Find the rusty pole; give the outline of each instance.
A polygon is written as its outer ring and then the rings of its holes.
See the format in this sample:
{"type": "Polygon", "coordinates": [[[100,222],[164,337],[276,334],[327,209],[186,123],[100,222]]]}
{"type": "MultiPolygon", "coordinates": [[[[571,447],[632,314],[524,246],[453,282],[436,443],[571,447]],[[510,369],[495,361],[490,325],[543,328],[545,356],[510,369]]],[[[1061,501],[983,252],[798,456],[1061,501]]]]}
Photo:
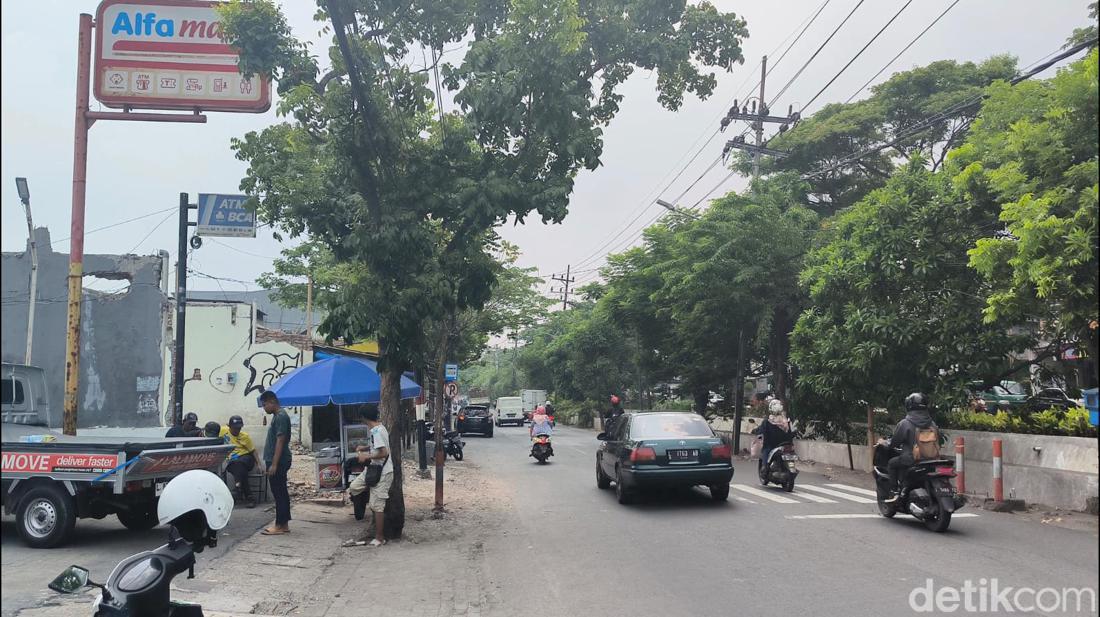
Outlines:
{"type": "Polygon", "coordinates": [[[87,114],[89,107],[91,43],[93,20],[90,14],[80,14],[79,22],[76,104],[74,118],[74,145],[70,243],[70,261],[68,275],[68,298],[65,379],[65,390],[63,410],[63,432],[67,435],[76,435],[80,362],[79,358],[84,237],[88,134],[89,124],[87,114]]]}

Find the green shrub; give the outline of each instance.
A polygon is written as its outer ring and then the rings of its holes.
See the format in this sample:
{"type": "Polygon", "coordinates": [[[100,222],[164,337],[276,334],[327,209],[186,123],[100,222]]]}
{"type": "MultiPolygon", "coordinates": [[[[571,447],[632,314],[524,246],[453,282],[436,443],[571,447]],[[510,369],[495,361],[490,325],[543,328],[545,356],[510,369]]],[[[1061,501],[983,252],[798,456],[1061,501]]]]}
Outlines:
{"type": "Polygon", "coordinates": [[[1028,415],[1019,415],[1002,410],[994,414],[977,413],[966,410],[954,410],[943,415],[939,423],[942,428],[951,429],[995,432],[1092,437],[1097,435],[1096,427],[1091,426],[1087,410],[1080,408],[1065,410],[1053,408],[1028,415]]]}

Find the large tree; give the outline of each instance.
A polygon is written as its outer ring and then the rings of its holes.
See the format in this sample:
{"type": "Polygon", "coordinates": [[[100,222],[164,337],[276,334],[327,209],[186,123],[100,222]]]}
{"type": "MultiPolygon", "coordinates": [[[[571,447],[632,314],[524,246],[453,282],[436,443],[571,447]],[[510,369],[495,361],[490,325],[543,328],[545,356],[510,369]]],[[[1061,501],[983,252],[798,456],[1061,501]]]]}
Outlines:
{"type": "MultiPolygon", "coordinates": [[[[480,308],[487,301],[496,274],[486,246],[487,230],[512,218],[520,221],[533,213],[549,222],[564,218],[576,173],[599,166],[603,127],[613,118],[622,99],[618,89],[636,68],[655,71],[659,102],[669,109],[678,108],[686,91],[704,98],[713,91],[717,79],[702,66],[729,68],[741,61],[740,39],[746,34],[744,21],[709,4],[655,3],[639,0],[473,2],[468,0],[320,1],[318,15],[335,38],[324,63],[317,62],[291,34],[280,11],[268,0],[236,0],[220,8],[225,39],[239,49],[241,70],[274,75],[283,96],[278,109],[288,120],[240,139],[233,147],[249,167],[241,188],[258,198],[260,217],[290,235],[307,235],[329,247],[337,261],[352,264],[348,282],[332,302],[322,327],[329,336],[378,339],[381,352],[383,422],[393,430],[398,422],[400,373],[436,348],[424,326],[453,320],[463,310],[480,308]],[[457,108],[444,115],[427,77],[437,69],[457,108]],[[458,64],[441,60],[445,45],[466,42],[468,50],[458,64]],[[431,51],[432,64],[416,69],[409,64],[431,51]]],[[[399,535],[403,522],[401,477],[395,477],[386,530],[399,535]]],[[[400,455],[399,432],[392,430],[395,457],[400,455]]]]}
{"type": "Polygon", "coordinates": [[[992,290],[984,303],[986,321],[993,323],[1006,320],[1031,324],[1036,346],[1053,342],[1084,349],[1092,366],[1084,373],[1084,387],[1097,384],[1098,332],[1098,215],[1098,55],[1095,49],[1085,59],[1072,64],[1048,82],[1025,82],[1013,87],[1003,84],[993,87],[966,145],[953,154],[956,181],[973,201],[996,204],[1005,233],[979,239],[970,254],[970,264],[985,277],[992,290]]]}

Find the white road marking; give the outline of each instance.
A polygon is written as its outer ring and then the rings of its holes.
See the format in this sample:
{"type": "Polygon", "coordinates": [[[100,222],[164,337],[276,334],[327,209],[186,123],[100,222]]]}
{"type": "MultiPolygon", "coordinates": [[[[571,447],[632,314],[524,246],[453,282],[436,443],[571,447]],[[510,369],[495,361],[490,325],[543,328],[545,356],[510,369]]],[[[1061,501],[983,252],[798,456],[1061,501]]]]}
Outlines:
{"type": "Polygon", "coordinates": [[[877,498],[877,494],[874,490],[866,489],[849,485],[836,483],[828,483],[824,485],[826,486],[845,490],[855,493],[877,498]]]}
{"type": "Polygon", "coordinates": [[[755,496],[770,500],[777,503],[788,504],[797,504],[802,502],[773,493],[770,491],[756,488],[741,484],[731,484],[732,488],[748,493],[755,496]]]}
{"type": "MultiPolygon", "coordinates": [[[[828,519],[856,519],[881,518],[881,515],[869,513],[857,513],[855,514],[828,514],[806,515],[788,515],[783,518],[791,520],[828,519]]],[[[952,518],[975,518],[981,516],[974,513],[955,513],[952,518]]],[[[904,514],[899,513],[900,516],[909,516],[904,514]]]]}
{"type": "Polygon", "coordinates": [[[586,456],[590,454],[590,452],[581,449],[581,448],[570,446],[570,448],[581,454],[586,456]]]}
{"type": "Polygon", "coordinates": [[[844,493],[831,489],[808,484],[803,484],[798,488],[809,490],[856,503],[871,504],[877,503],[875,500],[844,493]]]}
{"type": "Polygon", "coordinates": [[[833,504],[838,503],[837,501],[823,497],[813,494],[798,491],[799,486],[796,485],[795,492],[800,497],[807,500],[818,503],[826,503],[833,504]]]}
{"type": "Polygon", "coordinates": [[[739,501],[744,502],[750,503],[755,505],[759,505],[759,503],[755,501],[743,497],[737,496],[735,496],[735,499],[739,501]]]}

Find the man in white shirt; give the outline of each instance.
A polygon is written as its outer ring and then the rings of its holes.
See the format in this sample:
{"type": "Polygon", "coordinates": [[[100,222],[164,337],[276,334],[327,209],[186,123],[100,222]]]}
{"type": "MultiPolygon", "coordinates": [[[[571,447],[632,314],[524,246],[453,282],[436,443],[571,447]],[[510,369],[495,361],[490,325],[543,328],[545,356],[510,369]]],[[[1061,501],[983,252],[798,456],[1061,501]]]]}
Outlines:
{"type": "Polygon", "coordinates": [[[374,538],[368,546],[380,546],[386,543],[384,536],[384,512],[393,480],[393,464],[390,455],[388,430],[379,422],[379,412],[377,407],[369,407],[363,415],[369,428],[370,447],[360,446],[357,450],[358,459],[361,463],[369,461],[369,466],[381,466],[381,475],[377,484],[368,487],[365,480],[368,474],[367,469],[354,479],[349,486],[349,494],[356,496],[369,489],[368,506],[374,516],[374,538]]]}

